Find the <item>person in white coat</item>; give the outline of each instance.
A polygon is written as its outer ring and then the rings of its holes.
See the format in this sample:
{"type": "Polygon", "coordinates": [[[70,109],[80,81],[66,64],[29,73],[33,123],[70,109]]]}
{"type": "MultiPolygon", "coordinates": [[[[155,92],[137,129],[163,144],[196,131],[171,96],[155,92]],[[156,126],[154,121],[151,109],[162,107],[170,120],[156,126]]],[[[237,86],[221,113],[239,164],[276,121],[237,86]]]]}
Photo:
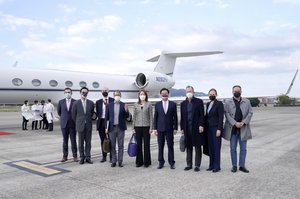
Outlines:
{"type": "Polygon", "coordinates": [[[51,102],[51,99],[48,99],[48,103],[46,104],[44,108],[44,112],[46,113],[46,117],[48,122],[48,131],[53,131],[53,127],[54,111],[54,106],[51,102]]]}
{"type": "Polygon", "coordinates": [[[27,128],[27,124],[30,118],[31,120],[33,117],[32,113],[30,111],[30,107],[28,103],[28,100],[25,100],[24,103],[21,108],[22,115],[23,119],[22,126],[22,130],[28,130],[27,128]]]}
{"type": "Polygon", "coordinates": [[[42,117],[40,116],[41,112],[40,107],[38,103],[38,100],[35,100],[33,105],[31,106],[31,110],[33,115],[32,128],[32,130],[38,130],[37,125],[40,120],[42,120],[42,117]]]}

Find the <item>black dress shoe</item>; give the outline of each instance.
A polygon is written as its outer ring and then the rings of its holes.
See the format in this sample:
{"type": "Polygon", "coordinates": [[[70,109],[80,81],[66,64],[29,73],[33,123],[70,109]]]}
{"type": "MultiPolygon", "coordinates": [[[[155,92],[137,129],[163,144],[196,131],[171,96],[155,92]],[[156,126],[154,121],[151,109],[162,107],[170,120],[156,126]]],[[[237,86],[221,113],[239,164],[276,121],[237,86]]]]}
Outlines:
{"type": "Polygon", "coordinates": [[[170,165],[170,169],[175,169],[175,165],[170,165]]]}
{"type": "Polygon", "coordinates": [[[79,164],[84,164],[84,159],[80,159],[79,164]]]}
{"type": "Polygon", "coordinates": [[[142,167],[143,165],[136,164],[136,167],[142,167]]]}
{"type": "Polygon", "coordinates": [[[92,159],[86,159],[86,162],[90,164],[92,164],[94,163],[90,160],[92,159]]]}
{"type": "Polygon", "coordinates": [[[215,173],[220,171],[220,169],[213,169],[212,172],[215,173]]]}
{"type": "Polygon", "coordinates": [[[213,169],[212,168],[208,168],[208,169],[205,170],[207,171],[212,171],[213,169]]]}
{"type": "Polygon", "coordinates": [[[123,164],[121,163],[118,164],[119,167],[123,167],[123,164]]]}
{"type": "Polygon", "coordinates": [[[150,166],[148,165],[144,165],[145,168],[148,168],[150,166]]]}
{"type": "Polygon", "coordinates": [[[160,165],[156,168],[158,169],[162,169],[163,167],[163,165],[160,165]]]}
{"type": "Polygon", "coordinates": [[[237,173],[237,166],[233,166],[231,170],[231,172],[235,173],[236,171],[237,173]]]}
{"type": "Polygon", "coordinates": [[[186,171],[191,170],[193,168],[190,166],[188,166],[183,169],[186,171]]]}
{"type": "Polygon", "coordinates": [[[112,163],[111,166],[112,167],[116,167],[116,163],[112,163]]]}
{"type": "Polygon", "coordinates": [[[67,157],[65,156],[64,155],[61,161],[62,162],[66,162],[67,161],[67,157]]]}
{"type": "Polygon", "coordinates": [[[239,170],[245,173],[249,173],[249,170],[244,167],[239,167],[239,170]]]}
{"type": "Polygon", "coordinates": [[[195,172],[199,172],[200,170],[200,168],[199,167],[195,167],[194,170],[195,172]]]}
{"type": "Polygon", "coordinates": [[[106,162],[106,158],[103,157],[100,162],[102,162],[100,163],[106,162]]]}

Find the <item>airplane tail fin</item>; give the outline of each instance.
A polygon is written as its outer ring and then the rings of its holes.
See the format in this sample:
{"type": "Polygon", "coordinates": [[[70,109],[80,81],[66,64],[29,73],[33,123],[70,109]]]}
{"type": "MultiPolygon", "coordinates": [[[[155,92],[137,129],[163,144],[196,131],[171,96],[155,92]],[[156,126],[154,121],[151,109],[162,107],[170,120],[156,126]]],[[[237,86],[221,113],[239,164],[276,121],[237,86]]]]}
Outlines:
{"type": "Polygon", "coordinates": [[[174,69],[177,57],[184,57],[203,56],[207,55],[220,54],[224,52],[218,51],[199,52],[180,52],[178,53],[162,51],[161,55],[156,56],[146,61],[153,62],[159,61],[158,62],[154,70],[154,72],[157,72],[172,76],[173,74],[174,69]]]}
{"type": "Polygon", "coordinates": [[[18,63],[18,61],[17,61],[11,66],[13,67],[17,67],[18,63]]]}
{"type": "Polygon", "coordinates": [[[298,73],[298,70],[300,69],[297,69],[295,74],[289,87],[285,95],[288,95],[290,92],[293,86],[295,80],[298,73]]]}

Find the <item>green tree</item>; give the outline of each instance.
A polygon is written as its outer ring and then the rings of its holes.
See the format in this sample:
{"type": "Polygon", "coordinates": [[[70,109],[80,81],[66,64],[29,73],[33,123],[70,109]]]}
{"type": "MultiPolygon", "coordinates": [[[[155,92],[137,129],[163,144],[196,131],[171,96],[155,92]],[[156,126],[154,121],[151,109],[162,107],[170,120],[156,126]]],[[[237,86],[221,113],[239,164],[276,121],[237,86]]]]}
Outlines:
{"type": "Polygon", "coordinates": [[[257,98],[249,98],[250,102],[252,107],[258,107],[260,103],[260,100],[257,98]]]}
{"type": "Polygon", "coordinates": [[[278,97],[278,104],[281,105],[289,105],[291,101],[289,97],[290,96],[285,95],[281,95],[279,96],[278,97]]]}

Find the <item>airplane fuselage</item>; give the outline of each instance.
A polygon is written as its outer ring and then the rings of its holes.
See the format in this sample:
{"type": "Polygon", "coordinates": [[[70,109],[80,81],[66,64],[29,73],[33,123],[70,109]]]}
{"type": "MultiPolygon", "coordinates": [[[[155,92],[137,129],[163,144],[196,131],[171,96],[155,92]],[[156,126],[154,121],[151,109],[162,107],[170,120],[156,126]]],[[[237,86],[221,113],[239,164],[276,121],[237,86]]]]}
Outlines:
{"type": "MultiPolygon", "coordinates": [[[[51,99],[56,104],[60,99],[64,98],[63,90],[67,87],[73,88],[73,98],[78,99],[80,98],[80,88],[84,86],[88,87],[90,91],[88,97],[90,99],[94,101],[102,98],[102,95],[100,91],[102,86],[106,86],[109,87],[110,91],[119,90],[121,91],[123,99],[137,99],[137,93],[140,88],[143,88],[148,91],[150,96],[154,96],[159,93],[159,89],[164,87],[171,88],[175,83],[171,77],[166,75],[154,72],[148,75],[141,73],[137,76],[131,75],[117,75],[97,73],[68,71],[50,70],[27,69],[13,68],[2,70],[3,74],[0,87],[1,104],[10,104],[23,103],[24,100],[28,100],[32,103],[33,100],[51,99]]],[[[112,96],[112,92],[110,92],[110,96],[112,96]]]]}

